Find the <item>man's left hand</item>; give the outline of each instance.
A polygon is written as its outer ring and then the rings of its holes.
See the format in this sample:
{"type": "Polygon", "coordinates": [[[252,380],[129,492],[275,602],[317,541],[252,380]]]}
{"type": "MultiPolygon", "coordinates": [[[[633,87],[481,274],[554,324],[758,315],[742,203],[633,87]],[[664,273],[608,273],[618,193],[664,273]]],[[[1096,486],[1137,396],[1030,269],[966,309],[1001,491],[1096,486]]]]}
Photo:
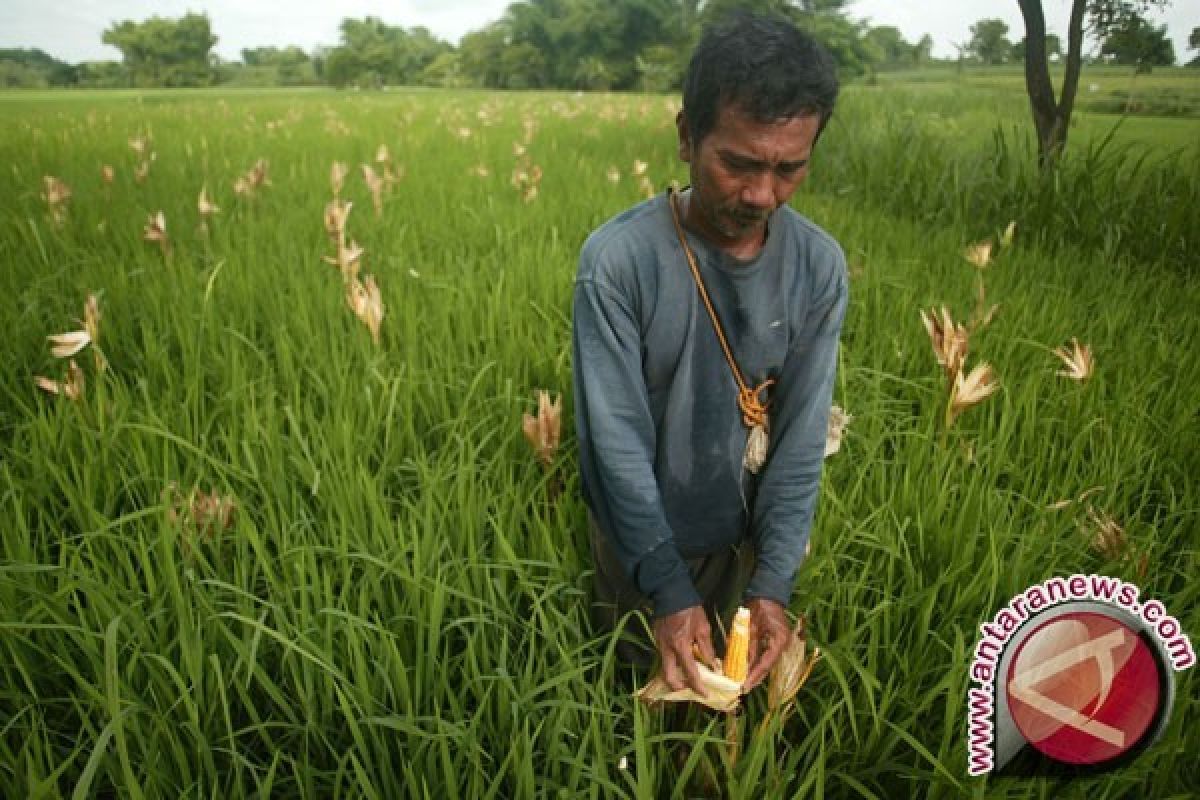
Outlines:
{"type": "Polygon", "coordinates": [[[749,651],[750,668],[742,692],[747,693],[761,683],[773,667],[788,645],[791,631],[784,607],[776,601],[762,597],[754,597],[748,602],[747,606],[751,613],[749,651]]]}

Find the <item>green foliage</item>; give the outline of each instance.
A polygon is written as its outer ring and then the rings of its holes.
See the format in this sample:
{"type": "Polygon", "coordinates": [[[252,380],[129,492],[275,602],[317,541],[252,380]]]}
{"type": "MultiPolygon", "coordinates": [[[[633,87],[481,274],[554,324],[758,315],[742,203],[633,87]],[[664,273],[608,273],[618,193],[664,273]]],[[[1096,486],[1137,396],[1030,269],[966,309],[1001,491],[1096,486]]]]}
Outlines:
{"type": "Polygon", "coordinates": [[[656,0],[527,0],[510,4],[503,18],[464,37],[459,48],[462,75],[474,85],[490,88],[526,88],[546,86],[587,89],[644,89],[660,91],[680,84],[687,57],[702,27],[736,11],[784,14],[810,31],[831,51],[845,76],[861,75],[882,62],[888,67],[928,60],[933,41],[927,36],[917,45],[907,44],[895,29],[869,37],[867,23],[854,21],[840,12],[844,2],[794,2],[790,0],[714,0],[701,4],[656,0]]]}
{"type": "Polygon", "coordinates": [[[462,59],[458,52],[448,51],[439,54],[423,69],[419,77],[419,81],[422,85],[449,88],[460,88],[468,85],[462,71],[462,59]]]}
{"type": "Polygon", "coordinates": [[[405,28],[388,25],[373,16],[360,19],[344,19],[341,24],[341,43],[324,55],[324,77],[331,85],[339,87],[350,85],[365,87],[376,87],[386,85],[411,85],[419,83],[422,72],[440,55],[451,50],[449,44],[433,36],[428,29],[421,27],[405,28]]]}
{"type": "Polygon", "coordinates": [[[1112,27],[1104,38],[1101,47],[1101,54],[1116,64],[1134,66],[1140,72],[1148,72],[1155,66],[1169,66],[1174,64],[1175,56],[1173,44],[1167,35],[1167,29],[1165,25],[1155,27],[1139,15],[1131,14],[1118,26],[1112,27]]]}
{"type": "Polygon", "coordinates": [[[505,23],[501,21],[492,23],[479,30],[466,34],[461,40],[459,51],[463,73],[473,85],[488,88],[500,88],[506,85],[506,77],[501,67],[501,58],[510,37],[505,23]]]}
{"type": "Polygon", "coordinates": [[[1101,40],[1105,39],[1111,32],[1127,25],[1132,18],[1142,16],[1152,8],[1164,8],[1170,5],[1173,0],[1076,0],[1080,2],[1087,2],[1085,7],[1090,29],[1093,35],[1101,40]]]}
{"type": "Polygon", "coordinates": [[[543,87],[549,85],[548,63],[544,53],[531,42],[517,42],[506,47],[502,53],[499,68],[504,77],[503,88],[516,89],[529,89],[543,87]]]}
{"type": "Polygon", "coordinates": [[[178,19],[171,19],[154,16],[140,23],[128,20],[114,24],[103,33],[102,41],[115,47],[122,52],[124,66],[134,86],[143,87],[192,87],[208,85],[212,82],[213,74],[210,62],[210,53],[218,38],[211,31],[210,22],[206,14],[189,13],[178,19]]]}
{"type": "Polygon", "coordinates": [[[301,48],[297,46],[289,46],[284,48],[268,47],[247,48],[242,50],[243,63],[247,66],[278,66],[300,64],[310,61],[309,55],[301,48]]]}
{"type": "Polygon", "coordinates": [[[735,12],[745,12],[757,14],[772,14],[789,17],[794,19],[799,16],[800,10],[791,0],[709,0],[703,4],[700,17],[702,26],[710,25],[735,12]]]}
{"type": "Polygon", "coordinates": [[[129,85],[129,76],[123,64],[115,61],[93,61],[80,63],[77,67],[78,79],[80,88],[107,89],[124,87],[129,85]]]}
{"type": "MultiPolygon", "coordinates": [[[[1063,56],[1062,43],[1060,37],[1055,34],[1047,34],[1044,38],[1045,44],[1046,56],[1052,61],[1056,61],[1063,56]]],[[[1018,62],[1024,62],[1026,54],[1026,40],[1024,36],[1017,43],[1013,45],[1011,53],[1012,60],[1018,62]]]]}
{"type": "Polygon", "coordinates": [[[48,86],[48,80],[44,73],[32,67],[13,60],[0,59],[0,88],[44,88],[48,86]]]}
{"type": "Polygon", "coordinates": [[[236,66],[222,74],[220,82],[242,86],[293,86],[316,85],[319,81],[313,60],[301,47],[290,46],[285,48],[265,47],[242,49],[242,66],[236,66]]]}
{"type": "Polygon", "coordinates": [[[0,49],[0,87],[11,88],[30,88],[74,85],[79,80],[76,68],[36,49],[0,49]]]}
{"type": "MultiPolygon", "coordinates": [[[[153,17],[142,22],[114,23],[102,39],[122,50],[124,73],[93,72],[84,85],[189,86],[223,83],[239,86],[300,86],[323,82],[333,86],[379,87],[388,85],[475,86],[486,88],[561,88],[665,91],[680,84],[687,59],[702,27],[736,10],[784,14],[809,30],[830,49],[845,77],[929,62],[932,40],[927,34],[916,45],[906,42],[896,28],[871,29],[867,23],[846,17],[843,0],[709,0],[517,0],[494,22],[465,35],[457,49],[424,29],[392,26],[375,17],[342,19],[339,45],[309,54],[297,47],[251,47],[242,50],[242,66],[223,62],[210,53],[216,41],[205,15],[189,14],[178,20],[153,17]]],[[[68,64],[45,77],[22,66],[2,68],[0,79],[10,85],[54,85],[78,77],[68,64]]]]}
{"type": "Polygon", "coordinates": [[[1002,64],[1011,59],[1013,46],[1007,35],[1010,27],[1003,20],[996,18],[980,19],[970,26],[971,37],[966,46],[966,52],[983,63],[991,65],[1002,64]]]}
{"type": "Polygon", "coordinates": [[[873,37],[868,35],[869,25],[864,21],[856,21],[838,12],[844,3],[796,3],[791,0],[712,0],[704,4],[700,19],[704,25],[710,24],[731,13],[742,11],[763,14],[774,14],[788,17],[823,44],[834,58],[843,77],[851,77],[861,75],[878,66],[887,59],[886,47],[891,46],[897,51],[907,50],[910,46],[901,39],[893,39],[886,31],[873,37]]]}
{"type": "Polygon", "coordinates": [[[651,45],[636,57],[636,65],[640,81],[640,89],[646,92],[659,93],[678,86],[681,80],[685,66],[682,62],[680,50],[666,45],[651,45]]]}
{"type": "Polygon", "coordinates": [[[854,21],[841,15],[821,13],[802,16],[798,24],[811,34],[829,50],[838,64],[839,74],[844,78],[864,74],[881,61],[882,55],[873,41],[865,36],[867,29],[866,23],[854,21]]]}
{"type": "Polygon", "coordinates": [[[867,29],[864,37],[878,55],[877,61],[879,68],[892,68],[911,67],[917,62],[916,47],[905,40],[901,31],[893,26],[882,26],[867,29]]]}
{"type": "Polygon", "coordinates": [[[1194,270],[1192,254],[1200,245],[1200,228],[1195,227],[1193,209],[1200,206],[1200,152],[1192,142],[1155,149],[1122,136],[1120,117],[1093,122],[1092,131],[1074,152],[1066,153],[1053,172],[1043,174],[1036,164],[1031,132],[1018,126],[1000,124],[997,116],[1020,119],[1024,100],[1019,89],[1001,92],[952,86],[908,89],[893,85],[864,108],[861,96],[840,104],[834,119],[850,117],[856,121],[822,144],[821,169],[814,169],[813,182],[831,192],[841,186],[847,195],[895,213],[940,226],[1002,227],[1014,217],[1026,236],[1052,252],[1067,252],[1080,247],[1141,265],[1155,264],[1187,274],[1194,270]],[[973,149],[953,146],[961,137],[971,137],[973,149]]]}

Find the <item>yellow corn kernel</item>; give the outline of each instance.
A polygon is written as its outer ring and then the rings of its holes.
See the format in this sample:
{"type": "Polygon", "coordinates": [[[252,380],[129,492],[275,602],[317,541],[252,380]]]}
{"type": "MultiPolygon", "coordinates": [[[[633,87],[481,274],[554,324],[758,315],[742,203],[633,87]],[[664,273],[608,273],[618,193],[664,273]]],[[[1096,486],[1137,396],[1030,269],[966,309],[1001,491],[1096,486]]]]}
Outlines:
{"type": "Polygon", "coordinates": [[[748,671],[748,649],[749,641],[750,611],[743,607],[739,607],[732,622],[731,630],[727,645],[725,658],[723,664],[724,675],[740,685],[745,681],[748,671]]]}

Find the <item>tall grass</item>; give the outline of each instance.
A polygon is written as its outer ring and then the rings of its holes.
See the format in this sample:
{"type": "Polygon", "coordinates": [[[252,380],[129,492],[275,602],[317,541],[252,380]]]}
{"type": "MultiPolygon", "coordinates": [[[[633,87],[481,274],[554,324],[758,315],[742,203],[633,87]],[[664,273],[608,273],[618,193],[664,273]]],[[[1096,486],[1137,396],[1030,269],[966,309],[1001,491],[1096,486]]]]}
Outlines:
{"type": "Polygon", "coordinates": [[[813,176],[821,188],[930,225],[962,227],[980,237],[1016,219],[1026,238],[1063,257],[1085,257],[1098,252],[1113,266],[1135,268],[1164,265],[1185,274],[1195,274],[1194,254],[1200,246],[1200,227],[1196,211],[1200,204],[1200,148],[1193,137],[1188,145],[1163,147],[1156,142],[1122,137],[1122,128],[1149,127],[1140,120],[1111,117],[1087,133],[1073,130],[1066,154],[1056,169],[1046,174],[1037,169],[1035,143],[1026,102],[1003,92],[957,89],[937,91],[869,90],[849,97],[819,155],[822,167],[813,176]]]}
{"type": "MultiPolygon", "coordinates": [[[[4,100],[14,122],[0,139],[9,189],[0,200],[0,317],[10,334],[0,389],[0,796],[587,797],[1005,796],[1183,796],[1192,784],[1200,715],[1194,673],[1184,673],[1165,739],[1122,772],[1073,784],[993,782],[965,778],[965,689],[976,628],[1014,593],[1053,574],[1099,570],[1137,581],[1198,635],[1197,591],[1197,286],[1187,275],[1136,264],[1131,233],[1104,247],[1087,237],[1068,249],[1023,217],[1017,243],[986,275],[1001,314],[971,345],[997,367],[1005,391],[963,418],[946,448],[938,447],[939,377],[916,311],[942,301],[962,310],[973,302],[973,273],[959,249],[1012,215],[978,197],[989,169],[988,151],[877,127],[885,117],[853,94],[823,143],[812,186],[795,203],[844,242],[855,272],[835,400],[855,415],[842,452],[828,463],[811,555],[798,579],[795,603],[825,654],[785,728],[749,738],[736,767],[723,760],[723,721],[694,712],[683,724],[635,705],[608,638],[592,631],[587,610],[590,570],[569,419],[560,464],[566,490],[557,505],[518,431],[536,386],[569,393],[569,301],[577,251],[590,228],[641,198],[629,167],[642,158],[657,185],[686,176],[674,158],[672,115],[663,98],[552,95],[239,93],[4,100]],[[364,270],[378,276],[387,310],[379,349],[345,307],[322,225],[330,161],[367,162],[384,142],[407,173],[377,221],[361,181],[349,180],[350,232],[366,249],[364,270]],[[99,291],[108,374],[90,379],[81,403],[36,393],[32,374],[58,375],[43,336],[72,328],[88,291],[99,291]],[[234,527],[207,539],[168,518],[170,483],[231,494],[239,505],[234,527]],[[1101,485],[1089,502],[1120,519],[1148,567],[1106,560],[1089,549],[1082,505],[1051,513],[1045,506],[1101,485]],[[1056,377],[1051,348],[1074,336],[1093,344],[1098,373],[1082,387],[1056,377]],[[528,153],[546,171],[538,200],[526,205],[507,181],[528,118],[537,124],[528,153]],[[66,224],[56,228],[38,195],[42,174],[58,175],[75,189],[66,224]],[[139,236],[147,214],[163,208],[175,249],[169,262],[139,236]],[[149,132],[158,156],[144,185],[134,183],[128,137],[149,132]],[[233,196],[232,180],[264,156],[273,182],[252,200],[233,196]],[[195,199],[203,183],[222,210],[206,238],[197,229],[195,199]],[[99,181],[102,162],[118,168],[111,188],[99,181]],[[896,198],[863,200],[891,186],[896,198]]],[[[1112,194],[1130,188],[1114,169],[1094,179],[1112,194]]],[[[1090,237],[1111,221],[1090,210],[1081,224],[1090,237]]],[[[746,720],[762,719],[762,698],[751,699],[746,720]]]]}

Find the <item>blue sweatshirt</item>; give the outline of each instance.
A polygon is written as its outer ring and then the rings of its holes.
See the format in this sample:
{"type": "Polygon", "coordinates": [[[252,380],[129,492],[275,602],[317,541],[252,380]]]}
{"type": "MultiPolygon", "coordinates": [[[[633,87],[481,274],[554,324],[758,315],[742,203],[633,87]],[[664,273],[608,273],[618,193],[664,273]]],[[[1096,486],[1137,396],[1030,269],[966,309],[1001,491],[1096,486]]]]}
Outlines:
{"type": "Polygon", "coordinates": [[[715,553],[751,537],[757,552],[756,570],[744,594],[771,598],[787,606],[809,534],[818,494],[840,332],[849,297],[844,256],[836,241],[787,205],[772,213],[763,250],[752,261],[737,261],[689,231],[687,237],[736,360],[749,386],[771,377],[769,447],[766,465],[754,476],[742,466],[747,434],[737,402],[737,386],[697,290],[676,233],[666,195],[659,195],[613,218],[591,234],[581,252],[573,303],[573,368],[575,411],[584,499],[635,585],[651,599],[657,617],[700,603],[684,559],[715,553]]]}

